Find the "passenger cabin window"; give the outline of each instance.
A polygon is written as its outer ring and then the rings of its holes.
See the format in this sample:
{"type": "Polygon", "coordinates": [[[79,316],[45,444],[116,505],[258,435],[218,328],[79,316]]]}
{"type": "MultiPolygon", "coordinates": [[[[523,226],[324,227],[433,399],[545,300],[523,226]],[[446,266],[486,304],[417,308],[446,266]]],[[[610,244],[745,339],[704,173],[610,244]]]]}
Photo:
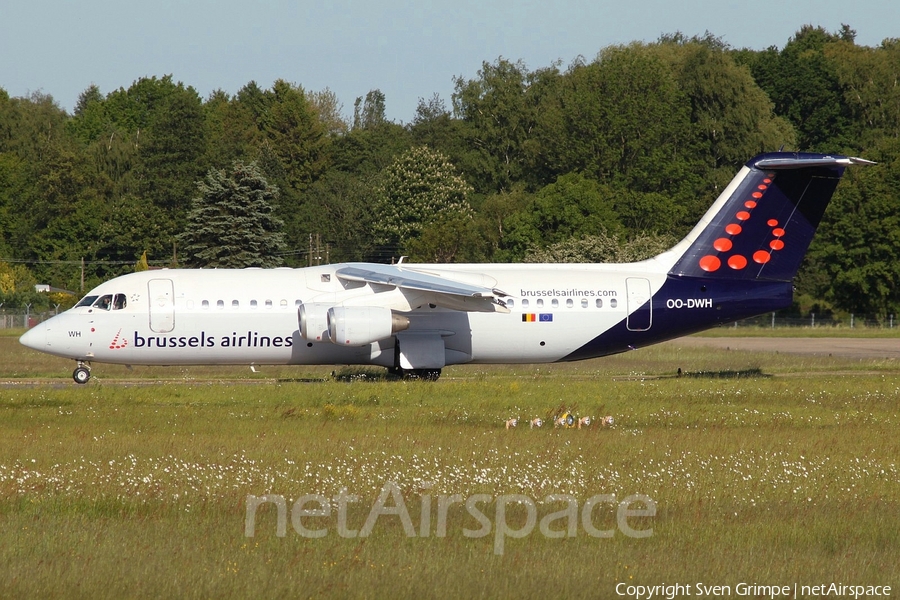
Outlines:
{"type": "Polygon", "coordinates": [[[543,299],[538,299],[536,302],[537,307],[543,307],[544,303],[543,299]]]}
{"type": "Polygon", "coordinates": [[[237,300],[233,300],[232,303],[232,308],[234,309],[238,309],[239,307],[239,301],[237,300]]]}
{"type": "Polygon", "coordinates": [[[511,298],[506,301],[507,308],[514,308],[515,306],[515,300],[511,298]]]}
{"type": "Polygon", "coordinates": [[[272,300],[267,299],[265,302],[265,305],[266,309],[271,309],[273,305],[272,300]]]}
{"type": "Polygon", "coordinates": [[[588,301],[585,297],[581,300],[581,304],[582,308],[587,308],[588,306],[588,301]]]}
{"type": "Polygon", "coordinates": [[[217,309],[223,309],[224,307],[224,301],[222,300],[218,300],[217,303],[217,309]]]}
{"type": "Polygon", "coordinates": [[[567,299],[566,300],[566,307],[568,308],[572,308],[574,305],[573,299],[569,298],[567,299]]]}
{"type": "Polygon", "coordinates": [[[529,300],[527,299],[523,299],[521,304],[522,306],[522,308],[527,308],[529,305],[529,300]]]}
{"type": "Polygon", "coordinates": [[[285,309],[288,307],[288,302],[286,299],[282,299],[280,302],[280,308],[285,309]]]}
{"type": "Polygon", "coordinates": [[[598,298],[596,301],[596,307],[598,308],[602,308],[603,306],[603,300],[598,298]]]}
{"type": "Polygon", "coordinates": [[[250,304],[251,309],[256,309],[257,307],[257,300],[252,300],[251,299],[250,304]]]}
{"type": "Polygon", "coordinates": [[[208,300],[204,300],[201,302],[201,306],[203,310],[208,310],[209,308],[209,302],[208,300]]]}
{"type": "Polygon", "coordinates": [[[551,306],[554,308],[558,308],[559,307],[559,303],[558,299],[553,298],[551,302],[551,306]]]}
{"type": "Polygon", "coordinates": [[[617,301],[614,297],[613,299],[610,299],[609,304],[611,308],[616,308],[617,306],[617,301]]]}

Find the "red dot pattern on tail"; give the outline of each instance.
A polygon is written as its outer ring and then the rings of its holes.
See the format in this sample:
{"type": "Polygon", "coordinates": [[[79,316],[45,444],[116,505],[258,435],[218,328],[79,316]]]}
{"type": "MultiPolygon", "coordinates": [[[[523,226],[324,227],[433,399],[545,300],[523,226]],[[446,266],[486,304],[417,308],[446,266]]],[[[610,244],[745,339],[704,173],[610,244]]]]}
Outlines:
{"type": "MultiPolygon", "coordinates": [[[[767,220],[767,225],[772,229],[771,234],[775,238],[768,243],[770,250],[759,250],[753,253],[752,259],[755,263],[763,265],[771,260],[773,251],[778,251],[784,248],[785,244],[781,239],[785,234],[785,229],[778,227],[779,223],[775,218],[767,220]]],[[[744,201],[744,207],[748,210],[741,210],[735,214],[735,219],[740,222],[747,222],[751,217],[751,211],[757,208],[758,202],[769,187],[774,177],[774,173],[769,173],[750,195],[751,199],[744,201]]],[[[732,238],[740,234],[743,229],[740,223],[730,223],[725,228],[725,233],[732,237],[718,237],[713,244],[714,249],[721,253],[729,252],[733,247],[732,238]]],[[[721,268],[723,261],[717,256],[711,254],[701,257],[698,264],[704,271],[714,272],[721,268]]],[[[740,270],[745,268],[749,262],[746,256],[739,254],[733,254],[726,259],[725,263],[733,270],[740,270]]]]}

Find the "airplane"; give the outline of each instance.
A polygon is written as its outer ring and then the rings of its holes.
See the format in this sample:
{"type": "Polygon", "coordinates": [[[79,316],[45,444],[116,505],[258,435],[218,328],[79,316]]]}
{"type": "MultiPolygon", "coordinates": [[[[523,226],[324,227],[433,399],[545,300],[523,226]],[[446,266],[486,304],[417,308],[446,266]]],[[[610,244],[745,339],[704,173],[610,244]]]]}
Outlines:
{"type": "Polygon", "coordinates": [[[670,249],[645,261],[623,264],[409,264],[343,263],[303,268],[247,269],[168,269],[138,272],[117,277],[94,288],[72,308],[28,330],[19,341],[31,349],[76,360],[73,380],[81,385],[89,381],[92,363],[139,365],[380,365],[399,375],[434,380],[448,364],[543,363],[581,360],[628,351],[741,319],[792,306],[793,280],[827,206],[847,166],[876,164],[861,158],[820,154],[779,152],[762,154],[747,162],[686,237],[670,249]]]}

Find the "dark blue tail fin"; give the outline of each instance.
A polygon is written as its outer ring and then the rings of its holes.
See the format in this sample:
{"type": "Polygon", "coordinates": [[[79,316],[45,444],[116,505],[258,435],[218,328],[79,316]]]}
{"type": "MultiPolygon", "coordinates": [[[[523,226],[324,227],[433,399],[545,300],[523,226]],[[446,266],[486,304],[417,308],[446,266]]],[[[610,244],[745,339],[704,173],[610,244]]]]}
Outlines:
{"type": "Polygon", "coordinates": [[[673,249],[675,257],[683,250],[669,274],[676,276],[791,281],[796,274],[825,210],[846,167],[853,164],[873,164],[862,159],[848,157],[801,153],[773,153],[758,156],[748,162],[685,240],[673,249]]]}

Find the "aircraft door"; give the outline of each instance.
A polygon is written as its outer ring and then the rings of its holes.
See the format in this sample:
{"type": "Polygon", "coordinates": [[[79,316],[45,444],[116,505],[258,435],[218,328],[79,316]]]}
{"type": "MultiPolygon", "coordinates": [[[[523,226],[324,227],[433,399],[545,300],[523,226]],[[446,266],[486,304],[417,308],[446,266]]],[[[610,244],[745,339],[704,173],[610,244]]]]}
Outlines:
{"type": "Polygon", "coordinates": [[[652,297],[650,281],[644,278],[631,277],[626,279],[627,297],[627,308],[628,314],[626,322],[627,329],[631,331],[645,331],[650,329],[652,322],[652,297]]]}
{"type": "Polygon", "coordinates": [[[172,279],[153,279],[148,281],[148,287],[150,306],[149,311],[150,327],[154,332],[163,333],[171,332],[174,328],[174,292],[172,279]]]}

